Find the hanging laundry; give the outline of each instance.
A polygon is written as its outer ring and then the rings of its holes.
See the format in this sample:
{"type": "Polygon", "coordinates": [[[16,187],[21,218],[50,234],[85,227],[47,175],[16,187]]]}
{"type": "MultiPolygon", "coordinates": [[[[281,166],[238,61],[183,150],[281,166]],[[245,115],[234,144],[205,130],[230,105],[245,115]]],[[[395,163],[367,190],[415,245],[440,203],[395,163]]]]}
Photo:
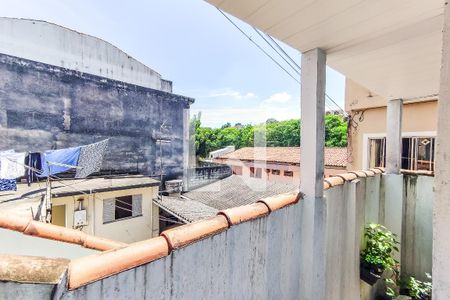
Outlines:
{"type": "Polygon", "coordinates": [[[95,143],[83,146],[81,146],[80,155],[78,162],[79,169],[76,170],[75,178],[84,178],[91,174],[95,172],[99,172],[101,168],[104,155],[106,151],[108,144],[109,139],[108,139],[95,143]]]}
{"type": "Polygon", "coordinates": [[[25,159],[25,165],[28,167],[26,171],[27,182],[29,187],[32,182],[37,181],[38,176],[41,172],[41,153],[36,152],[34,153],[28,153],[28,154],[25,159]]]}
{"type": "Polygon", "coordinates": [[[48,150],[41,154],[41,164],[42,174],[38,175],[38,177],[47,177],[50,175],[61,173],[70,169],[77,166],[78,161],[80,153],[80,147],[73,147],[69,148],[54,150],[48,150]],[[59,165],[61,164],[66,165],[66,166],[59,165]]]}
{"type": "Polygon", "coordinates": [[[13,179],[25,176],[25,168],[24,164],[25,158],[26,153],[20,153],[10,152],[4,153],[4,152],[0,154],[0,179],[13,179]]]}
{"type": "Polygon", "coordinates": [[[0,191],[16,191],[17,189],[17,184],[15,179],[0,179],[0,191]]]}

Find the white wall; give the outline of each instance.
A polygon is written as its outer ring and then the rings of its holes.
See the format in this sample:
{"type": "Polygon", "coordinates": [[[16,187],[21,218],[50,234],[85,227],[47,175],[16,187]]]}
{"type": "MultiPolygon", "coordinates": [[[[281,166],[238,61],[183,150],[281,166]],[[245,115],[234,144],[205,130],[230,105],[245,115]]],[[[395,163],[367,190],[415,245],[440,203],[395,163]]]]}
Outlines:
{"type": "Polygon", "coordinates": [[[0,18],[0,53],[19,57],[56,66],[70,69],[145,87],[161,90],[161,75],[146,66],[111,44],[98,38],[71,30],[64,27],[43,21],[9,18],[0,18]]]}
{"type": "Polygon", "coordinates": [[[73,211],[78,208],[77,199],[83,198],[83,208],[87,210],[88,225],[83,228],[83,232],[88,234],[105,238],[126,243],[130,243],[148,239],[159,234],[159,223],[157,219],[153,223],[154,210],[159,211],[153,203],[152,199],[156,197],[158,192],[159,187],[149,187],[145,188],[140,188],[97,193],[86,196],[73,196],[57,198],[53,198],[53,205],[66,205],[66,227],[73,228],[73,211]],[[142,216],[138,216],[124,219],[104,224],[103,221],[103,200],[130,195],[142,195],[142,216]]]}
{"type": "Polygon", "coordinates": [[[51,258],[64,258],[73,259],[96,253],[99,251],[85,248],[79,245],[67,243],[51,240],[25,235],[19,232],[0,228],[0,254],[35,256],[39,256],[51,258]]]}

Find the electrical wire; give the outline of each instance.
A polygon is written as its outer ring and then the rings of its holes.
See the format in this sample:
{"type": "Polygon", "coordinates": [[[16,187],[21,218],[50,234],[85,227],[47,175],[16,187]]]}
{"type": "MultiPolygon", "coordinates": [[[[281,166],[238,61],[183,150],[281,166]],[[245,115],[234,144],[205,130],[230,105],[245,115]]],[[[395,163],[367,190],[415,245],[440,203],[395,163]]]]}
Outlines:
{"type": "MultiPolygon", "coordinates": [[[[257,28],[253,27],[253,28],[256,32],[271,48],[293,69],[294,73],[295,71],[300,77],[301,73],[300,72],[301,68],[298,69],[289,62],[282,54],[278,52],[275,48],[261,33],[257,28]]],[[[298,68],[298,65],[297,66],[298,68]]]]}
{"type": "MultiPolygon", "coordinates": [[[[285,57],[280,53],[274,47],[259,31],[259,30],[253,27],[260,37],[274,50],[297,74],[301,75],[301,68],[286,52],[270,35],[266,34],[279,50],[283,53],[285,57]],[[292,62],[290,64],[287,59],[292,62]],[[297,67],[298,69],[294,68],[297,67]]],[[[278,66],[287,74],[298,83],[300,84],[300,81],[297,79],[289,72],[272,56],[266,51],[256,42],[230,18],[224,13],[221,9],[217,8],[218,11],[237,29],[248,39],[256,46],[278,66]]],[[[325,93],[325,106],[331,111],[338,111],[341,115],[347,116],[347,114],[329,95],[325,93]]]]}
{"type": "Polygon", "coordinates": [[[236,28],[245,36],[259,49],[276,64],[289,76],[298,83],[300,84],[300,81],[297,79],[290,73],[277,61],[268,53],[257,43],[253,40],[251,36],[248,35],[234,22],[221,10],[218,8],[217,8],[220,13],[236,28]]]}

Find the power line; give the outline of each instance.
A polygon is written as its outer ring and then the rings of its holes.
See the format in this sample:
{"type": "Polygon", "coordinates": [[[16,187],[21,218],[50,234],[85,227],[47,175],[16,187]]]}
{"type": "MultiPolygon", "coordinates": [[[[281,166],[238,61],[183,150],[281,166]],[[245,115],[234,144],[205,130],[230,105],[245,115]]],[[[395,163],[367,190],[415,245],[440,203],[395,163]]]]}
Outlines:
{"type": "MultiPolygon", "coordinates": [[[[217,8],[220,13],[236,28],[256,46],[285,72],[298,83],[300,84],[300,81],[298,80],[289,72],[274,58],[268,53],[246,33],[234,22],[221,10],[217,8]]],[[[263,37],[261,33],[255,28],[254,29],[267,44],[287,63],[296,73],[300,75],[301,68],[286,52],[270,35],[266,34],[270,39],[277,47],[298,69],[298,70],[281,55],[273,46],[267,39],[263,37]]],[[[347,115],[345,111],[327,94],[325,93],[326,96],[325,101],[325,105],[329,110],[334,111],[338,111],[344,115],[347,115]],[[336,107],[332,108],[330,106],[331,103],[336,107]],[[332,102],[327,104],[330,100],[332,102]]]]}
{"type": "Polygon", "coordinates": [[[218,8],[217,8],[220,13],[245,36],[256,46],[268,57],[293,79],[298,83],[300,84],[300,81],[297,79],[290,73],[277,61],[268,53],[248,35],[234,22],[221,10],[218,8]]]}
{"type": "Polygon", "coordinates": [[[278,54],[298,75],[300,75],[300,71],[293,66],[283,55],[279,53],[269,41],[261,34],[259,30],[254,27],[253,28],[262,39],[278,54]]]}
{"type": "Polygon", "coordinates": [[[266,33],[264,34],[276,45],[278,49],[283,52],[286,57],[288,57],[289,60],[296,66],[297,66],[298,69],[301,70],[301,68],[296,62],[296,61],[291,58],[289,54],[287,54],[283,48],[268,34],[266,33]]]}

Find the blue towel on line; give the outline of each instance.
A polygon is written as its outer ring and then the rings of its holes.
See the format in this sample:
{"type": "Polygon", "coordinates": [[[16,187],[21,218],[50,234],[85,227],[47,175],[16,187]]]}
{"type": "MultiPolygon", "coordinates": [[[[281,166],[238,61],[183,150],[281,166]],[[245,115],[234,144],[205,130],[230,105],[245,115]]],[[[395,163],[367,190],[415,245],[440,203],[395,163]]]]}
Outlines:
{"type": "Polygon", "coordinates": [[[74,148],[69,148],[54,150],[48,150],[41,154],[42,174],[38,177],[46,177],[56,174],[61,173],[70,169],[70,168],[62,166],[52,165],[51,162],[56,163],[64,164],[73,166],[77,166],[80,153],[80,147],[72,147],[74,148]],[[49,167],[50,169],[50,175],[49,173],[49,167]]]}

